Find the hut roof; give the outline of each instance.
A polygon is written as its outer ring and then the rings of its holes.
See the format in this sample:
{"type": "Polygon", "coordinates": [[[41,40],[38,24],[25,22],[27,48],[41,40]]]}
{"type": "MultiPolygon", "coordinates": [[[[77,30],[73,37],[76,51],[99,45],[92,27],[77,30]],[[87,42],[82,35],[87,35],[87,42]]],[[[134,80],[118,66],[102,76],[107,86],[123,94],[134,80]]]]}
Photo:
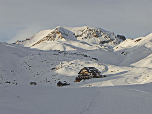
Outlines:
{"type": "Polygon", "coordinates": [[[85,69],[90,73],[101,73],[97,68],[93,67],[84,67],[83,69],[82,68],[78,74],[80,74],[82,70],[84,70],[85,69]]]}

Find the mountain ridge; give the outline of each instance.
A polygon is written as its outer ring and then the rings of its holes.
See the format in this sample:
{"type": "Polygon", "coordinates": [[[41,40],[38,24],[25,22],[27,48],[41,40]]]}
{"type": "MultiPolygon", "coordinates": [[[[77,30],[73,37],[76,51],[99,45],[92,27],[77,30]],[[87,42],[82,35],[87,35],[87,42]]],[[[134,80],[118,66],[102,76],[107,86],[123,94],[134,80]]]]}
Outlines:
{"type": "MultiPolygon", "coordinates": [[[[45,47],[46,46],[46,42],[59,42],[55,45],[58,45],[60,41],[61,45],[62,45],[63,42],[74,41],[78,43],[82,42],[86,42],[86,43],[94,45],[95,44],[100,46],[97,47],[104,46],[113,47],[126,39],[124,39],[121,38],[116,36],[113,32],[110,32],[100,28],[94,27],[85,26],[81,27],[72,27],[74,28],[68,27],[63,27],[59,26],[54,29],[50,30],[45,30],[41,31],[30,38],[25,39],[27,40],[19,41],[18,41],[14,44],[22,45],[26,47],[36,48],[39,47],[38,49],[41,49],[40,46],[36,46],[40,44],[40,45],[45,42],[45,47]]],[[[47,49],[45,50],[49,50],[51,49],[47,49]]],[[[54,50],[58,50],[60,49],[56,49],[54,50]]],[[[44,45],[42,46],[43,48],[44,46],[44,45]]],[[[51,48],[53,47],[48,47],[51,48]]],[[[63,45],[62,47],[64,47],[63,45]]],[[[65,49],[64,51],[66,51],[65,49]]]]}

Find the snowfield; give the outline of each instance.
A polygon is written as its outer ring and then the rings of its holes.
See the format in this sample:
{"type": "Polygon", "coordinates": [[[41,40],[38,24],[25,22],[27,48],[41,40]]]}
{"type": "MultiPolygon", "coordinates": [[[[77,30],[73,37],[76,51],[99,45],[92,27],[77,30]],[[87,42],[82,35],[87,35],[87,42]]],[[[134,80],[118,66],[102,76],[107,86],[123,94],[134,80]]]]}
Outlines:
{"type": "Polygon", "coordinates": [[[76,88],[52,88],[48,86],[10,86],[4,87],[0,89],[1,94],[0,95],[0,105],[1,113],[4,114],[72,114],[107,114],[129,114],[127,113],[134,114],[151,114],[152,110],[151,108],[152,102],[152,92],[150,87],[152,86],[151,84],[144,84],[146,85],[126,86],[108,87],[76,88]]]}
{"type": "MultiPolygon", "coordinates": [[[[54,30],[48,30],[42,31],[27,40],[18,42],[18,44],[14,44],[0,43],[0,113],[3,114],[137,114],[152,114],[152,107],[151,109],[152,102],[152,57],[152,34],[147,35],[147,36],[134,39],[127,39],[123,42],[119,40],[118,44],[118,38],[113,36],[114,34],[98,28],[89,28],[85,27],[77,28],[68,28],[58,27],[54,30]],[[75,82],[75,78],[78,76],[78,72],[84,67],[96,67],[102,74],[107,76],[103,78],[94,78],[87,80],[83,80],[80,82],[75,82]],[[95,29],[97,33],[101,31],[109,35],[109,38],[114,38],[113,42],[108,42],[108,44],[99,44],[95,38],[90,37],[90,40],[84,39],[86,34],[88,35],[92,35],[95,29]],[[57,82],[65,81],[71,84],[63,87],[57,87],[57,82]],[[54,41],[44,41],[45,38],[53,39],[52,34],[56,36],[54,41]],[[37,85],[30,85],[31,82],[37,85]],[[43,37],[49,34],[49,37],[43,37]],[[74,32],[76,36],[72,36],[74,32]],[[62,35],[65,38],[61,38],[62,35]]],[[[100,39],[105,37],[100,36],[100,39]]]]}

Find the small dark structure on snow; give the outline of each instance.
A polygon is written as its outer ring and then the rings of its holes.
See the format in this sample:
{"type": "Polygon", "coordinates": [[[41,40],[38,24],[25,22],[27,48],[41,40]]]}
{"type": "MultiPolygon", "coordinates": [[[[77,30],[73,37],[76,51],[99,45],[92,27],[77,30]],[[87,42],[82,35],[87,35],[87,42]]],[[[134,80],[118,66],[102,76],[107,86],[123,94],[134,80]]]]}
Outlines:
{"type": "Polygon", "coordinates": [[[61,82],[60,80],[57,84],[58,87],[67,86],[65,85],[70,85],[70,83],[65,82],[67,81],[61,82]]]}
{"type": "Polygon", "coordinates": [[[78,74],[78,77],[76,77],[76,82],[79,82],[83,79],[98,78],[106,77],[104,76],[103,76],[99,73],[102,73],[97,69],[94,67],[85,67],[83,68],[82,68],[78,74]]]}

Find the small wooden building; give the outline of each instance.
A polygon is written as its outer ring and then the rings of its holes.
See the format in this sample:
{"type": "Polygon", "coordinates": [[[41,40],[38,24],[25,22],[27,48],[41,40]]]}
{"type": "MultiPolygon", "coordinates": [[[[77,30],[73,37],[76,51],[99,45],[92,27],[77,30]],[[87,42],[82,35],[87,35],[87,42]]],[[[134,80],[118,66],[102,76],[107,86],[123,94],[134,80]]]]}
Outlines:
{"type": "Polygon", "coordinates": [[[76,82],[78,82],[82,80],[83,79],[97,78],[101,78],[103,76],[99,73],[101,73],[99,70],[94,67],[86,67],[82,68],[78,74],[78,77],[76,77],[76,82]]]}

